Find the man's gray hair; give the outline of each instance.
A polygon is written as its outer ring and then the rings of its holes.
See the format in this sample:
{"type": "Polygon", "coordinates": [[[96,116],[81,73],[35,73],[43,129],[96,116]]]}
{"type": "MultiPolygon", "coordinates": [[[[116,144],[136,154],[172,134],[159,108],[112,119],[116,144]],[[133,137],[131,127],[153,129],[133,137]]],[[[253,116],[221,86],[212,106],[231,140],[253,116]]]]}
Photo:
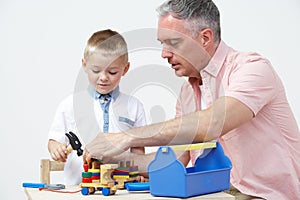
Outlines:
{"type": "Polygon", "coordinates": [[[205,28],[209,28],[213,31],[214,37],[214,41],[218,43],[221,39],[220,20],[220,14],[218,9],[214,2],[210,0],[168,0],[157,8],[158,15],[161,17],[168,15],[172,15],[174,17],[178,19],[182,19],[186,21],[186,25],[185,28],[190,31],[193,37],[198,36],[199,32],[205,28]]]}

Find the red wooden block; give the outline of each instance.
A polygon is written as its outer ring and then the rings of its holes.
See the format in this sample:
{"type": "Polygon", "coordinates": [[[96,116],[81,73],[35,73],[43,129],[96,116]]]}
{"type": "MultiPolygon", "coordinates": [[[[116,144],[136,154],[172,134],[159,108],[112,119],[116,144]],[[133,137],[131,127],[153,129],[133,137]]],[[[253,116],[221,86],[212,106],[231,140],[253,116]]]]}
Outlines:
{"type": "Polygon", "coordinates": [[[89,168],[88,164],[84,164],[83,166],[84,170],[84,172],[88,172],[88,166],[89,168]]]}
{"type": "Polygon", "coordinates": [[[92,178],[91,177],[89,178],[82,178],[82,183],[92,183],[92,178]]]}

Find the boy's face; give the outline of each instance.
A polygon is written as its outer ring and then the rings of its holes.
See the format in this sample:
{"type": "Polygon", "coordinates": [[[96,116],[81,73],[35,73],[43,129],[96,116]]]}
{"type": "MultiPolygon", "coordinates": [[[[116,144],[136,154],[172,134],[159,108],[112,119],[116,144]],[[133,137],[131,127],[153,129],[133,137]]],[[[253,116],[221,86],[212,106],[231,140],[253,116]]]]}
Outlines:
{"type": "Polygon", "coordinates": [[[82,60],[82,65],[85,72],[87,73],[90,84],[96,89],[96,91],[102,94],[106,94],[110,92],[116,88],[119,83],[122,76],[125,75],[129,68],[129,62],[124,62],[124,60],[123,56],[117,58],[111,57],[106,57],[104,56],[100,53],[94,52],[96,53],[91,54],[87,60],[83,59],[82,60]]]}

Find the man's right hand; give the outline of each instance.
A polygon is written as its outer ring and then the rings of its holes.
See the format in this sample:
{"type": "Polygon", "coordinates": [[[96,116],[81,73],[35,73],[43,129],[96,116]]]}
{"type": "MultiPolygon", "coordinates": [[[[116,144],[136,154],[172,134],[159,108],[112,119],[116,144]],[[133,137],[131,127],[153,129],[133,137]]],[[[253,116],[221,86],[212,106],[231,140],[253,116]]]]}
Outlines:
{"type": "Polygon", "coordinates": [[[121,133],[99,133],[93,141],[86,145],[86,146],[83,153],[83,159],[84,163],[89,163],[93,157],[94,158],[101,160],[104,164],[105,163],[109,162],[113,156],[118,155],[128,150],[130,146],[129,143],[129,139],[130,139],[127,134],[121,133]]]}

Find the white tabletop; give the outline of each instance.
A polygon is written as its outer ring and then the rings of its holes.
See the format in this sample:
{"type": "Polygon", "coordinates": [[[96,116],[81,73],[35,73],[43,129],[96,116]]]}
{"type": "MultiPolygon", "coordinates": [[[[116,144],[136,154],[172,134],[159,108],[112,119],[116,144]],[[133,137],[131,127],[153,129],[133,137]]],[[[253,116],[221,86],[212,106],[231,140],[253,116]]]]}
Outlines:
{"type": "MultiPolygon", "coordinates": [[[[100,200],[99,196],[102,199],[112,199],[145,200],[159,200],[167,200],[181,199],[181,198],[159,197],[152,196],[149,192],[129,192],[126,190],[117,190],[116,194],[114,195],[108,196],[104,196],[98,191],[94,194],[82,197],[84,196],[80,193],[82,192],[72,193],[60,193],[48,191],[44,190],[40,191],[36,188],[24,188],[24,190],[29,200],[51,200],[55,199],[64,200],[70,200],[95,199],[100,200]]],[[[204,195],[188,198],[184,198],[187,200],[234,200],[235,198],[234,196],[227,194],[223,192],[217,192],[219,193],[215,193],[204,195]]],[[[65,189],[59,191],[75,191],[81,189],[78,187],[68,187],[65,189]]]]}

